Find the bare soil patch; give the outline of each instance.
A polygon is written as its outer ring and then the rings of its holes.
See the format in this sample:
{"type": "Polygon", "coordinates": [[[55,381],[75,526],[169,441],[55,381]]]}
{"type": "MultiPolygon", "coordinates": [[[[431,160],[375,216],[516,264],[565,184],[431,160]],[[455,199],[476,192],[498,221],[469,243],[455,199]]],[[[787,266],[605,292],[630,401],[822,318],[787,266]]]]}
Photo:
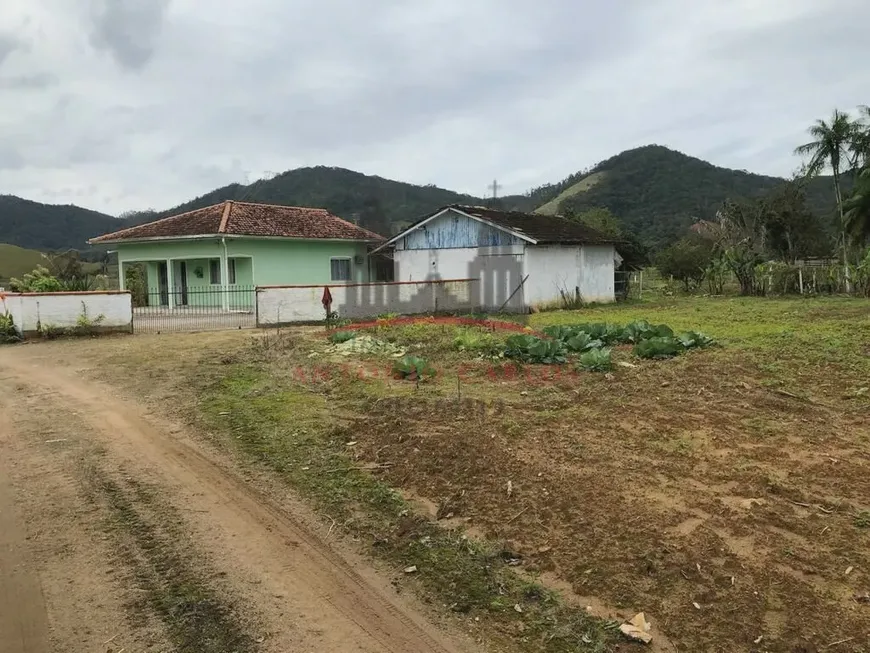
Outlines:
{"type": "MultiPolygon", "coordinates": [[[[14,436],[4,439],[4,450],[41,437],[45,426],[24,404],[46,402],[41,414],[62,427],[56,445],[79,444],[97,455],[78,462],[67,475],[80,476],[78,493],[71,493],[69,512],[93,512],[78,547],[93,554],[74,572],[84,578],[110,579],[105,596],[127,591],[139,594],[131,603],[128,596],[115,602],[111,625],[96,631],[102,589],[88,584],[76,595],[77,613],[67,613],[47,599],[46,610],[52,633],[83,628],[98,632],[94,639],[69,639],[63,650],[80,651],[101,650],[93,640],[122,649],[119,633],[138,643],[151,625],[178,651],[328,650],[383,651],[457,651],[463,648],[438,631],[368,571],[356,569],[309,530],[305,520],[294,517],[291,504],[278,505],[234,474],[229,464],[195,443],[180,425],[149,416],[146,407],[119,397],[111,387],[88,381],[81,372],[95,372],[88,350],[105,354],[107,346],[114,356],[133,350],[143,341],[121,338],[86,342],[63,342],[15,347],[1,350],[4,395],[15,393],[22,404],[14,436]],[[94,620],[81,620],[82,605],[93,608],[94,620]],[[93,548],[93,541],[105,541],[112,556],[93,548]]],[[[43,519],[53,514],[52,496],[42,494],[29,508],[43,519]]],[[[37,566],[36,571],[40,586],[48,586],[48,571],[37,566]]],[[[30,446],[20,451],[23,460],[32,461],[37,454],[30,446]]],[[[70,573],[69,561],[56,560],[59,573],[70,573]]]]}

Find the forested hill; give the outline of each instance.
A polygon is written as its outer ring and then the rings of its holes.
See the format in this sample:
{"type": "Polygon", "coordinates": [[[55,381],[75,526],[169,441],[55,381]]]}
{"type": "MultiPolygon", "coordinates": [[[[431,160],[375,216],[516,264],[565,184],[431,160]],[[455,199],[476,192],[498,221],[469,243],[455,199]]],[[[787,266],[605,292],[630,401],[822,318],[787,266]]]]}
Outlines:
{"type": "MultiPolygon", "coordinates": [[[[230,184],[168,210],[137,212],[118,218],[70,205],[46,205],[10,196],[0,196],[0,242],[41,250],[83,249],[88,238],[116,229],[231,199],[301,206],[324,207],[338,215],[386,236],[432,210],[451,203],[482,204],[488,201],[431,185],[420,186],[363,174],[345,169],[322,166],[296,169],[248,185],[230,184]]],[[[498,198],[499,208],[578,214],[592,207],[607,207],[646,243],[658,247],[678,238],[696,218],[711,218],[726,197],[758,197],[781,183],[782,179],[722,168],[661,146],[646,146],[622,153],[555,184],[542,186],[524,195],[498,198]]],[[[820,216],[832,213],[833,195],[829,177],[812,180],[808,186],[809,203],[820,216]]]]}
{"type": "MultiPolygon", "coordinates": [[[[248,185],[232,184],[219,188],[185,203],[165,210],[132,212],[118,218],[70,205],[46,205],[12,196],[0,196],[0,242],[32,249],[48,250],[85,248],[87,239],[110,231],[221,202],[229,199],[300,206],[323,207],[348,220],[354,220],[373,231],[387,235],[433,210],[451,203],[482,204],[483,199],[429,185],[421,186],[368,175],[341,168],[319,166],[292,170],[248,185]]],[[[538,205],[530,196],[501,197],[508,207],[531,211],[538,205]]]]}
{"type": "MultiPolygon", "coordinates": [[[[361,225],[373,231],[386,235],[436,209],[449,204],[482,204],[483,199],[430,185],[420,186],[369,175],[341,168],[318,166],[297,169],[285,172],[270,179],[259,180],[249,185],[231,184],[154,215],[161,217],[199,208],[229,199],[299,206],[322,207],[345,219],[358,220],[361,225]]],[[[528,196],[502,198],[509,206],[531,211],[538,205],[528,196]]]]}
{"type": "Polygon", "coordinates": [[[39,203],[9,195],[0,195],[0,242],[19,246],[24,248],[42,250],[84,249],[88,238],[117,228],[118,220],[112,216],[71,205],[51,205],[39,203]]]}
{"type": "MultiPolygon", "coordinates": [[[[606,207],[620,219],[624,227],[635,233],[646,243],[655,247],[667,244],[681,236],[696,219],[712,219],[726,198],[752,198],[761,196],[783,183],[784,179],[718,167],[707,162],[658,145],[650,145],[623,152],[561,182],[535,191],[541,203],[538,210],[545,213],[579,214],[591,208],[606,207]]],[[[832,184],[830,177],[819,177],[808,181],[807,198],[810,208],[822,218],[833,215],[835,204],[832,184]]]]}

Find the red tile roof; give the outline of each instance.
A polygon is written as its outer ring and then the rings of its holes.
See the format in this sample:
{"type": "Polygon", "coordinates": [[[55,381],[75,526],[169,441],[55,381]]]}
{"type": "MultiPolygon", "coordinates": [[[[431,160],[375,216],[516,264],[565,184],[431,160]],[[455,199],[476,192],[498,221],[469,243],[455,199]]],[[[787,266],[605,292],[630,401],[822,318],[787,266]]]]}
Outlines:
{"type": "Polygon", "coordinates": [[[325,209],[296,207],[233,201],[225,202],[110,233],[90,239],[89,243],[102,243],[131,240],[212,235],[227,235],[311,239],[336,239],[381,242],[384,238],[331,214],[325,209]]]}

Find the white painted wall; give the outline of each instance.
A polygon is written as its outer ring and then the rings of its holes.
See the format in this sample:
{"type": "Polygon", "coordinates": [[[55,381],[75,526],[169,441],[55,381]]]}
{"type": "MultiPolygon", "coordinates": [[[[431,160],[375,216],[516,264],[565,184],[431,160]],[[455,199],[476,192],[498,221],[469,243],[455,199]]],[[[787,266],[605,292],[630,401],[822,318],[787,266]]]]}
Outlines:
{"type": "MultiPolygon", "coordinates": [[[[332,297],[332,310],[338,312],[340,318],[357,318],[374,317],[382,313],[393,312],[407,315],[441,311],[471,310],[475,308],[472,299],[476,292],[477,281],[457,280],[446,280],[434,282],[349,284],[345,285],[328,286],[332,297]]],[[[302,322],[322,321],[326,318],[322,300],[324,285],[313,286],[282,286],[262,287],[257,289],[257,308],[258,326],[266,326],[302,322]]]]}
{"type": "Polygon", "coordinates": [[[0,311],[4,311],[4,306],[12,315],[15,324],[20,333],[36,333],[38,324],[60,328],[76,327],[80,316],[85,313],[90,320],[95,321],[101,314],[103,318],[97,326],[108,329],[131,330],[132,320],[132,304],[130,292],[98,291],[92,292],[8,294],[0,305],[0,311]]]}
{"type": "Polygon", "coordinates": [[[471,263],[478,255],[478,248],[458,248],[454,249],[427,249],[397,250],[394,254],[394,281],[414,282],[435,279],[457,279],[468,278],[471,263]]]}
{"type": "Polygon", "coordinates": [[[532,306],[561,300],[560,289],[572,296],[578,288],[584,301],[605,302],[615,302],[614,273],[614,247],[609,245],[559,246],[560,245],[538,246],[528,245],[526,249],[526,274],[528,274],[526,300],[532,306]]]}
{"type": "MultiPolygon", "coordinates": [[[[400,281],[414,281],[438,279],[480,279],[474,303],[486,310],[497,310],[505,303],[521,282],[524,275],[523,260],[524,245],[465,248],[400,250],[394,251],[395,280],[400,281]]],[[[524,306],[525,296],[525,286],[514,294],[505,310],[517,310],[524,306]]]]}
{"type": "Polygon", "coordinates": [[[585,245],[581,248],[580,271],[580,292],[584,301],[605,302],[615,302],[615,289],[614,278],[616,253],[613,245],[585,245]]]}
{"type": "Polygon", "coordinates": [[[580,285],[581,257],[581,246],[571,246],[551,245],[549,246],[527,246],[525,257],[525,271],[528,276],[526,283],[526,299],[530,307],[555,301],[561,299],[560,290],[572,295],[580,285]]]}

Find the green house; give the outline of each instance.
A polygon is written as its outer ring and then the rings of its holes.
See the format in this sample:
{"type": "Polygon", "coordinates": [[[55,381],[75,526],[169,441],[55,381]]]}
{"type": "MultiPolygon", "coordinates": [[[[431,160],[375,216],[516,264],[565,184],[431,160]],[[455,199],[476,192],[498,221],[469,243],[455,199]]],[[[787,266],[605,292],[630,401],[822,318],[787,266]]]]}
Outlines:
{"type": "Polygon", "coordinates": [[[135,265],[144,274],[147,296],[146,306],[172,309],[187,306],[211,306],[228,310],[250,308],[254,300],[254,290],[256,286],[360,283],[376,278],[368,254],[371,246],[382,241],[381,237],[321,209],[282,206],[232,201],[222,203],[114,232],[91,239],[90,244],[111,245],[117,251],[120,289],[124,289],[129,268],[135,265]]]}

